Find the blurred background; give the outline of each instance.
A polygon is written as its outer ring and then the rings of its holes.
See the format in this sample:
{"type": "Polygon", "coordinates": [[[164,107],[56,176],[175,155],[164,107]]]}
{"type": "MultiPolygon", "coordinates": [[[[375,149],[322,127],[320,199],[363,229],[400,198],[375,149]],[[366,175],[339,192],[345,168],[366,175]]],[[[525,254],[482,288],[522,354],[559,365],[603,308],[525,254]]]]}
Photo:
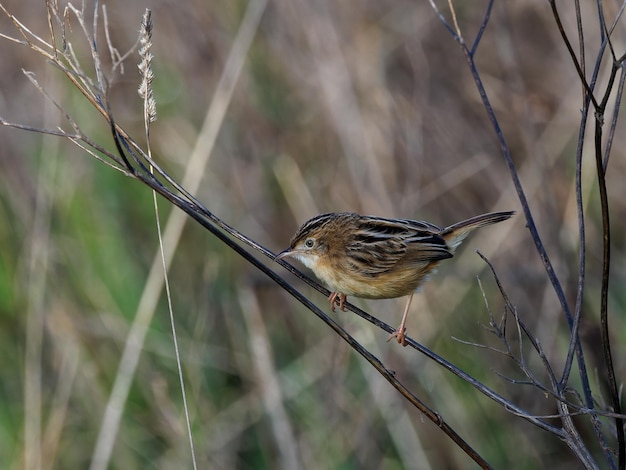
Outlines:
{"type": "MultiPolygon", "coordinates": [[[[511,383],[503,378],[526,379],[512,360],[497,352],[461,343],[454,338],[499,348],[503,346],[487,329],[490,311],[499,320],[504,303],[476,248],[491,260],[520,316],[536,334],[557,372],[562,367],[570,334],[526,227],[507,167],[461,51],[426,1],[368,0],[346,2],[277,0],[265,3],[242,69],[227,107],[196,195],[217,216],[276,253],[285,248],[299,225],[319,212],[344,211],[425,220],[443,226],[491,210],[518,210],[515,219],[474,233],[414,299],[408,325],[408,334],[534,415],[555,414],[554,402],[533,387],[511,383]]],[[[151,192],[62,139],[1,127],[0,132],[0,458],[9,468],[86,468],[92,459],[126,340],[158,249],[151,192]]],[[[408,405],[384,379],[313,315],[191,220],[171,258],[170,285],[196,457],[200,468],[373,468],[462,469],[476,466],[439,429],[408,405]]],[[[582,103],[581,88],[546,1],[498,1],[476,56],[479,70],[511,151],[541,235],[572,307],[577,289],[578,243],[574,188],[575,154],[582,103]]],[[[247,2],[106,1],[111,40],[122,53],[134,45],[144,8],[153,9],[155,93],[159,118],[150,131],[154,159],[181,182],[248,6],[247,2]]],[[[582,468],[563,442],[508,412],[415,351],[386,341],[387,334],[346,311],[332,315],[496,468],[582,468]]],[[[116,434],[109,468],[192,468],[167,303],[160,292],[116,434]]],[[[28,69],[95,142],[114,150],[107,126],[64,77],[33,51],[1,38],[0,117],[39,128],[70,127],[21,72],[28,69]]],[[[582,337],[597,400],[606,404],[598,316],[602,242],[593,153],[586,152],[583,179],[588,259],[582,337]]],[[[607,173],[613,230],[612,275],[609,305],[617,378],[622,383],[625,369],[624,216],[625,128],[620,120],[607,173]]],[[[135,53],[110,77],[113,115],[132,137],[144,143],[142,102],[136,91],[140,80],[135,53]]],[[[44,4],[29,0],[4,4],[30,30],[48,39],[44,4]]],[[[487,2],[458,2],[457,19],[469,43],[478,30],[487,2]]],[[[405,299],[374,301],[350,300],[393,326],[399,323],[405,299]]],[[[599,30],[592,3],[583,6],[589,69],[595,60],[599,30]]],[[[72,21],[72,42],[86,72],[92,73],[90,58],[77,23],[72,21]]],[[[328,301],[275,265],[276,269],[326,311],[328,301]]],[[[546,378],[539,361],[525,343],[526,361],[541,381],[546,378]]],[[[575,15],[564,4],[562,14],[568,33],[575,34],[575,15]]],[[[615,48],[624,53],[624,20],[616,29],[615,48]]],[[[0,32],[18,37],[9,19],[1,17],[0,32]]],[[[595,438],[581,419],[582,436],[593,444],[595,438]]],[[[173,209],[160,200],[163,222],[173,209]]],[[[616,14],[613,2],[604,5],[607,18],[616,14]]]]}

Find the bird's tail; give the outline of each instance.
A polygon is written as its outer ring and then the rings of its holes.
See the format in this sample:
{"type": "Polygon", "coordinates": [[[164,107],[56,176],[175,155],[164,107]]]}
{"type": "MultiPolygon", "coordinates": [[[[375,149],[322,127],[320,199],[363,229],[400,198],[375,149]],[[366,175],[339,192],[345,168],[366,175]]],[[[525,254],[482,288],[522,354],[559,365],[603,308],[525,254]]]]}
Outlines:
{"type": "Polygon", "coordinates": [[[473,230],[480,227],[497,223],[508,219],[516,213],[513,211],[507,211],[505,212],[496,212],[479,215],[454,224],[443,229],[440,234],[446,241],[448,246],[452,252],[456,249],[468,234],[473,230]]]}

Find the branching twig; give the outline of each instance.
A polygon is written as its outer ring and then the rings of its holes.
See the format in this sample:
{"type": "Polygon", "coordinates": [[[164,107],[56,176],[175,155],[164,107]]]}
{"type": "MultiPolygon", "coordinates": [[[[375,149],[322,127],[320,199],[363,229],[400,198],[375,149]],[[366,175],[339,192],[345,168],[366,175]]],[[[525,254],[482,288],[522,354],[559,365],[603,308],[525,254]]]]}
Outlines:
{"type": "MultiPolygon", "coordinates": [[[[619,461],[619,468],[624,468],[626,458],[623,423],[620,418],[619,399],[611,356],[607,315],[607,305],[610,247],[608,212],[608,200],[604,178],[623,89],[623,72],[620,77],[617,98],[608,139],[608,146],[602,159],[602,127],[606,106],[613,91],[618,69],[622,67],[622,63],[617,59],[611,39],[611,34],[624,8],[623,4],[611,28],[606,27],[602,2],[598,0],[601,45],[591,82],[587,81],[585,74],[585,42],[579,1],[574,2],[580,52],[581,57],[577,58],[565,30],[555,0],[550,0],[550,4],[555,22],[574,65],[583,89],[584,106],[579,137],[579,151],[577,155],[576,190],[581,245],[579,263],[579,280],[575,312],[573,317],[561,285],[534,224],[533,218],[504,137],[474,61],[474,57],[490,17],[492,2],[490,2],[478,33],[469,50],[466,45],[452,2],[448,2],[453,22],[451,26],[432,0],[431,3],[439,18],[463,51],[489,118],[498,138],[505,161],[508,166],[536,248],[544,264],[547,274],[560,302],[572,334],[563,375],[558,381],[547,360],[544,361],[556,396],[562,399],[562,394],[566,389],[573,356],[576,355],[587,407],[593,409],[594,403],[592,397],[582,348],[578,334],[583,301],[585,268],[585,241],[584,218],[581,193],[582,147],[587,111],[590,102],[595,111],[595,150],[600,192],[604,239],[603,274],[600,315],[602,324],[605,361],[610,384],[612,404],[618,416],[616,421],[619,461]],[[607,85],[601,100],[596,99],[593,93],[604,51],[608,44],[613,61],[607,85]]],[[[564,426],[572,440],[569,444],[577,453],[586,466],[593,468],[594,464],[570,418],[566,407],[561,407],[561,416],[564,426]]],[[[594,413],[592,413],[592,423],[610,466],[614,466],[613,459],[607,448],[604,437],[594,413]]],[[[518,366],[535,382],[527,369],[520,349],[518,366]]],[[[516,310],[511,308],[519,328],[524,326],[516,315],[516,310]]],[[[510,353],[510,348],[503,335],[504,347],[510,353]]],[[[524,332],[531,341],[535,341],[531,332],[524,332]]],[[[538,343],[533,343],[534,348],[539,352],[538,343]]]]}

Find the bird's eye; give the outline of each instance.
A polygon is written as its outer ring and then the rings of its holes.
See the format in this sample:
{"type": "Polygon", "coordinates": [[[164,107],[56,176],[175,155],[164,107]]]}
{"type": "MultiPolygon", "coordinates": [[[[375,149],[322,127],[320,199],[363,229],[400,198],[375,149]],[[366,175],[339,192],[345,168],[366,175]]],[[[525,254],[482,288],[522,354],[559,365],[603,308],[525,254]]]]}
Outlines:
{"type": "Polygon", "coordinates": [[[315,244],[315,240],[312,238],[308,238],[310,239],[305,240],[304,244],[305,248],[313,248],[315,244]]]}

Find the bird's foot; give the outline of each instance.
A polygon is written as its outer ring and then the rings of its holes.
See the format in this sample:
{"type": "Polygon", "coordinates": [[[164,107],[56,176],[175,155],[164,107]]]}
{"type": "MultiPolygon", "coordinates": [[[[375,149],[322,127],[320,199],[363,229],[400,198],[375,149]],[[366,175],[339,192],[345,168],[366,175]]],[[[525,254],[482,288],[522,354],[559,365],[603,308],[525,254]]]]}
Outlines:
{"type": "Polygon", "coordinates": [[[391,334],[387,340],[387,342],[391,341],[394,338],[396,338],[397,342],[403,346],[403,347],[407,347],[407,342],[405,337],[406,329],[405,327],[399,327],[399,328],[395,330],[395,332],[391,334]]]}
{"type": "Polygon", "coordinates": [[[337,292],[333,292],[329,295],[328,299],[330,302],[331,307],[331,311],[335,312],[335,304],[338,300],[339,305],[339,309],[342,311],[346,311],[345,304],[346,300],[346,296],[345,294],[341,294],[337,292]]]}

